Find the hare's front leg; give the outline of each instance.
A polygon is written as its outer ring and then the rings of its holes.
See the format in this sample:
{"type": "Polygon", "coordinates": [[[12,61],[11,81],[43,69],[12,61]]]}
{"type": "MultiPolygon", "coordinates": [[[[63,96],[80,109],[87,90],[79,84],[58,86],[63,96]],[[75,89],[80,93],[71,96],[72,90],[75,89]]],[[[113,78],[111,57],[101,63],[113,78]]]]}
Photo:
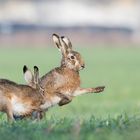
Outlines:
{"type": "Polygon", "coordinates": [[[99,93],[103,91],[104,91],[105,86],[99,86],[101,87],[91,88],[78,88],[73,94],[73,96],[77,96],[88,93],[99,93]]]}

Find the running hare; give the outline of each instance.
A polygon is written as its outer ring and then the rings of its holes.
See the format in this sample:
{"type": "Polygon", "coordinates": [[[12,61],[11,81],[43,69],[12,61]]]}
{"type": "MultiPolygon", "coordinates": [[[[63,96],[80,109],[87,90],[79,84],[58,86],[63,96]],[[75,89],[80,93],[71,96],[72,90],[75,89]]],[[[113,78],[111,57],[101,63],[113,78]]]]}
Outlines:
{"type": "Polygon", "coordinates": [[[38,79],[38,69],[35,65],[34,69],[35,73],[34,78],[29,72],[26,76],[26,80],[29,80],[34,79],[35,84],[33,89],[31,86],[25,85],[21,85],[6,79],[0,79],[0,111],[5,112],[7,115],[7,119],[10,121],[14,120],[14,116],[26,116],[31,115],[33,111],[38,111],[40,110],[40,106],[43,102],[44,101],[44,97],[42,96],[43,92],[42,88],[39,86],[38,79]]]}
{"type": "Polygon", "coordinates": [[[80,78],[79,71],[83,69],[85,66],[85,64],[80,54],[72,49],[72,45],[69,39],[65,37],[59,37],[58,35],[54,34],[52,36],[54,42],[57,47],[61,52],[62,56],[61,64],[60,67],[57,67],[52,70],[40,78],[40,84],[44,91],[44,94],[46,102],[39,107],[43,109],[43,110],[47,109],[52,106],[58,104],[61,106],[62,105],[69,103],[72,99],[73,97],[87,93],[98,93],[103,91],[105,87],[104,86],[100,86],[95,88],[81,88],[80,85],[80,78]]]}

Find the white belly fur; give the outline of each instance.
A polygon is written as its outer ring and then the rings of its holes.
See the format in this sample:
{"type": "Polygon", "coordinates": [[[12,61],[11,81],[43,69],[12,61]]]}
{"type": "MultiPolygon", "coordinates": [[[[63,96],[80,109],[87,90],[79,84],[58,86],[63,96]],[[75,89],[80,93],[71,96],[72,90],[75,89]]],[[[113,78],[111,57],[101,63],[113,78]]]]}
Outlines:
{"type": "Polygon", "coordinates": [[[45,109],[50,108],[48,107],[54,106],[58,104],[60,102],[61,98],[57,96],[53,97],[52,96],[51,100],[48,100],[44,103],[46,104],[41,105],[40,108],[44,110],[45,109]]]}
{"type": "Polygon", "coordinates": [[[15,96],[13,97],[12,97],[11,101],[13,114],[16,115],[23,115],[28,113],[29,111],[30,113],[31,108],[30,107],[32,106],[28,105],[30,104],[24,103],[19,99],[17,99],[19,98],[15,96]]]}

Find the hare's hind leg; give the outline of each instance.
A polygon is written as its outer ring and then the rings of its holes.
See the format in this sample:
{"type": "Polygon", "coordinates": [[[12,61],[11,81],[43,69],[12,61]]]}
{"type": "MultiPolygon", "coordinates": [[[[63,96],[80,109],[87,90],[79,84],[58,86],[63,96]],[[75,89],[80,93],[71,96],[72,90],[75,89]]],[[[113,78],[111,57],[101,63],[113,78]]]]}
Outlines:
{"type": "Polygon", "coordinates": [[[45,117],[45,111],[34,111],[32,114],[32,119],[35,120],[39,121],[45,117]]]}
{"type": "Polygon", "coordinates": [[[45,111],[40,111],[40,112],[39,116],[40,120],[44,118],[45,116],[45,111]]]}
{"type": "Polygon", "coordinates": [[[11,111],[8,111],[7,114],[7,118],[8,122],[13,122],[14,121],[13,114],[11,111]]]}
{"type": "Polygon", "coordinates": [[[5,98],[6,97],[1,96],[0,105],[0,111],[4,112],[5,114],[6,112],[7,117],[7,121],[10,122],[14,121],[13,115],[11,101],[10,103],[9,99],[5,98]]]}
{"type": "Polygon", "coordinates": [[[72,100],[72,98],[64,97],[64,99],[63,97],[59,103],[58,102],[59,106],[61,106],[65,105],[71,102],[72,100]]]}
{"type": "Polygon", "coordinates": [[[8,122],[13,122],[14,120],[12,109],[10,104],[8,104],[6,110],[7,118],[8,122]]]}
{"type": "Polygon", "coordinates": [[[58,105],[61,106],[65,105],[71,102],[72,101],[72,97],[71,96],[67,96],[67,95],[61,93],[57,93],[57,96],[61,98],[60,103],[59,101],[58,105]]]}

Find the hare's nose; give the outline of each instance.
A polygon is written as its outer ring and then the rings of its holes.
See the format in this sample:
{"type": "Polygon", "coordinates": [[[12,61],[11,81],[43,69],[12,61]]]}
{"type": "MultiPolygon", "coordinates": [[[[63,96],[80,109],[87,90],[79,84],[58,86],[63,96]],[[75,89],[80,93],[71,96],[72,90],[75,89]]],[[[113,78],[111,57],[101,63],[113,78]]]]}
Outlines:
{"type": "Polygon", "coordinates": [[[84,64],[80,66],[83,68],[85,68],[85,64],[84,64]]]}

